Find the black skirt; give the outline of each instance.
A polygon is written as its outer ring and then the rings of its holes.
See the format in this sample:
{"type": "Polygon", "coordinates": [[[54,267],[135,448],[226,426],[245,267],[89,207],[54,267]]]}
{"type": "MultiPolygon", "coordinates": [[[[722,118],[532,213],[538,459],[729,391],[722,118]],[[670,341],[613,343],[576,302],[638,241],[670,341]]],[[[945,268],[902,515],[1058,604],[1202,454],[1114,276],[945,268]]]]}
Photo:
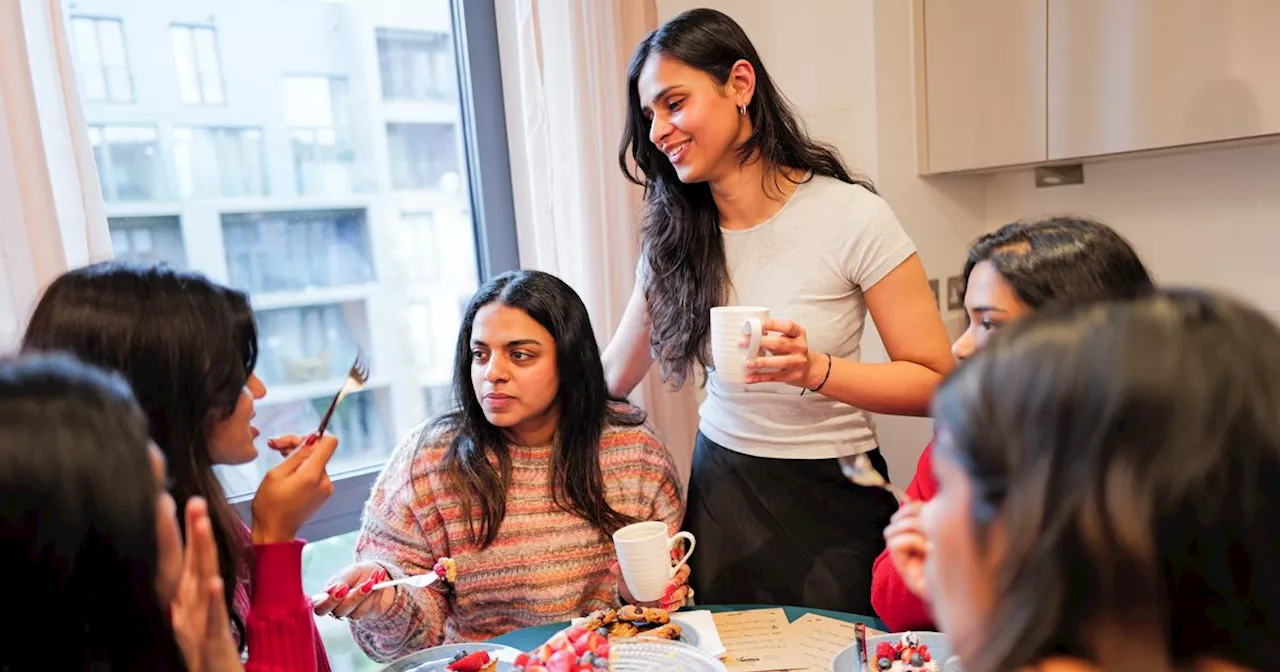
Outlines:
{"type": "MultiPolygon", "coordinates": [[[[836,459],[813,460],[760,458],[736,453],[697,433],[684,527],[698,539],[691,561],[691,584],[698,604],[768,604],[827,609],[874,616],[870,601],[872,564],[885,547],[883,530],[898,506],[894,497],[883,489],[858,487],[843,477],[836,459]]],[[[887,479],[887,465],[878,448],[865,454],[887,479]]]]}

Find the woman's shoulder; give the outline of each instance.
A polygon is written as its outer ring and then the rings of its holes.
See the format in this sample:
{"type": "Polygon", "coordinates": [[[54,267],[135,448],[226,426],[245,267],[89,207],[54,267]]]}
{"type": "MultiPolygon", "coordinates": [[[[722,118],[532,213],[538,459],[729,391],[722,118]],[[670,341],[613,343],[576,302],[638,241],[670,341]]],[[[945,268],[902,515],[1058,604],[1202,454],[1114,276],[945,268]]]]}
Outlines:
{"type": "Polygon", "coordinates": [[[638,406],[625,402],[611,402],[608,406],[608,410],[601,437],[601,451],[606,452],[618,449],[638,449],[645,452],[665,452],[665,447],[656,429],[648,419],[647,412],[638,406]]]}

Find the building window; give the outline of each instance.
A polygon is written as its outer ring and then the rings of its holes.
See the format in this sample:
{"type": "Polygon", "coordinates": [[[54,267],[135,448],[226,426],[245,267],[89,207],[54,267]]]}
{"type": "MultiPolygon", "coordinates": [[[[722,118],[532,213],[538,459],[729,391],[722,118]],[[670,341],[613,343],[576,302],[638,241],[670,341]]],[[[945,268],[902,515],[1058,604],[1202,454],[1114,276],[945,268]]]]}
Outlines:
{"type": "Polygon", "coordinates": [[[86,101],[96,101],[126,103],[135,101],[133,83],[126,51],[122,22],[116,19],[73,16],[70,22],[81,93],[86,101]]]}
{"type": "Polygon", "coordinates": [[[136,217],[110,217],[108,222],[114,256],[118,260],[139,264],[163,263],[178,269],[186,268],[186,256],[178,216],[140,216],[136,217]]]}
{"type": "Polygon", "coordinates": [[[371,187],[370,181],[358,172],[349,102],[348,81],[342,77],[303,75],[291,75],[284,78],[285,117],[290,133],[296,191],[301,194],[365,191],[371,187]]]}
{"type": "Polygon", "coordinates": [[[379,62],[383,96],[385,100],[440,101],[453,100],[456,96],[457,71],[454,64],[453,45],[450,33],[378,29],[378,40],[379,62]]]}
{"type": "Polygon", "coordinates": [[[178,73],[180,100],[188,105],[222,105],[226,103],[218,53],[216,32],[213,27],[180,25],[170,25],[174,54],[178,73]]]}
{"type": "Polygon", "coordinates": [[[180,196],[186,198],[263,196],[268,193],[262,131],[256,128],[208,128],[179,126],[173,130],[175,164],[180,196]]]}
{"type": "Polygon", "coordinates": [[[440,190],[448,192],[456,191],[460,187],[459,162],[456,127],[448,123],[388,123],[387,128],[387,137],[393,188],[404,190],[440,190]]]}
{"type": "Polygon", "coordinates": [[[166,195],[164,170],[159,149],[158,133],[154,126],[90,126],[88,132],[104,199],[109,202],[120,201],[150,201],[163,199],[166,195]]]}
{"type": "Polygon", "coordinates": [[[375,279],[366,214],[359,210],[333,210],[329,211],[289,211],[242,214],[226,214],[222,216],[222,235],[229,283],[252,293],[292,292],[357,285],[371,282],[375,279]]]}

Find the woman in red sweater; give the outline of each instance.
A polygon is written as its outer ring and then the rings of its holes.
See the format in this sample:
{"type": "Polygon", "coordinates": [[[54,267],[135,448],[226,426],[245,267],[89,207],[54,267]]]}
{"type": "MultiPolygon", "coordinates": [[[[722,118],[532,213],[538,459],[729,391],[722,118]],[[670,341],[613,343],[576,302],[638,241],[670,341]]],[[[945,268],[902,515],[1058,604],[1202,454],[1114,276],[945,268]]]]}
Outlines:
{"type": "MultiPolygon", "coordinates": [[[[1128,298],[1148,292],[1154,285],[1145,267],[1127,240],[1105,225],[1085,218],[1053,217],[1037,221],[1012,223],[979,238],[972,246],[963,271],[965,308],[969,325],[952,346],[952,352],[961,362],[979,350],[1001,327],[1051,303],[1092,301],[1107,298],[1128,298]]],[[[919,514],[923,502],[932,499],[938,488],[932,469],[932,443],[922,452],[915,474],[906,491],[908,497],[885,530],[887,547],[874,563],[871,603],[877,614],[892,631],[936,629],[928,604],[922,569],[930,546],[920,527],[919,514]]]]}
{"type": "MultiPolygon", "coordinates": [[[[223,590],[223,600],[238,650],[247,649],[258,669],[329,671],[328,661],[301,584],[301,541],[295,538],[299,528],[333,492],[323,467],[301,471],[298,460],[287,460],[268,473],[254,498],[252,531],[243,524],[227,500],[212,468],[216,464],[244,464],[257,457],[254,402],[267,392],[253,371],[258,351],[256,326],[246,296],[195,274],[163,268],[104,263],[69,271],[50,284],[34,312],[23,339],[23,351],[65,351],[88,363],[122,374],[130,385],[149,422],[151,438],[164,454],[177,511],[184,511],[188,501],[198,498],[206,503],[223,590]]],[[[328,456],[336,446],[336,439],[326,437],[308,445],[305,452],[328,456]]],[[[296,448],[304,440],[288,436],[280,448],[296,448]]]]}

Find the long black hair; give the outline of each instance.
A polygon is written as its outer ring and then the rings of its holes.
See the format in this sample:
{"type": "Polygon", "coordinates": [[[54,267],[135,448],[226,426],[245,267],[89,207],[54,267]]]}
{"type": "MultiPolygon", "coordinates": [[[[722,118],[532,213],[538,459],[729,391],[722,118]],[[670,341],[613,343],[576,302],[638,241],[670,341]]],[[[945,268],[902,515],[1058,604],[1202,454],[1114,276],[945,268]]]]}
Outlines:
{"type": "Polygon", "coordinates": [[[786,169],[830,177],[876,192],[869,179],[850,173],[834,147],[812,140],[784,95],[776,87],[752,43],[739,25],[728,16],[712,9],[696,9],[680,14],[649,34],[637,47],[628,71],[627,118],[619,152],[619,165],[629,180],[644,186],[646,204],[642,234],[642,260],[651,328],[650,340],[664,380],[679,388],[698,365],[706,367],[711,362],[707,347],[711,308],[723,304],[730,284],[718,213],[708,183],[683,184],[667,157],[649,140],[650,121],[645,117],[637,81],[646,62],[653,54],[671,58],[707,74],[722,86],[727,82],[734,64],[743,59],[752,65],[756,76],[755,91],[746,109],[753,131],[737,150],[740,162],[764,161],[767,181],[787,177],[786,169]]]}
{"type": "Polygon", "coordinates": [[[505,433],[486,419],[472,381],[472,333],[477,311],[494,302],[524,311],[550,333],[554,340],[559,388],[556,398],[560,413],[551,462],[553,502],[560,508],[585,520],[605,536],[634,521],[607,504],[599,456],[600,441],[606,422],[635,425],[644,418],[610,406],[599,350],[585,305],[574,290],[557,277],[540,271],[526,270],[503,273],[486,282],[469,301],[457,340],[452,388],[457,410],[439,419],[433,427],[456,432],[443,461],[447,480],[463,502],[473,539],[485,548],[494,541],[505,516],[507,492],[511,484],[512,462],[505,433]],[[471,509],[478,504],[480,512],[478,531],[471,509]]]}
{"type": "Polygon", "coordinates": [[[193,495],[207,499],[225,590],[226,605],[242,647],[245,643],[243,618],[235,608],[235,590],[249,574],[247,537],[214,472],[206,434],[211,423],[232,413],[257,361],[257,335],[247,298],[241,293],[216,284],[197,274],[173,270],[163,266],[140,267],[110,261],[67,272],[54,281],[40,300],[23,339],[24,350],[68,351],[82,360],[120,373],[128,380],[149,421],[153,439],[165,454],[173,483],[171,491],[180,512],[193,495]]]}
{"type": "Polygon", "coordinates": [[[1104,298],[1131,298],[1151,291],[1154,283],[1142,261],[1127,240],[1105,224],[1085,217],[1056,216],[1043,219],[1011,223],[981,237],[972,244],[964,267],[962,288],[967,288],[970,275],[977,264],[988,260],[1028,307],[1034,310],[1053,302],[1094,300],[1104,298]]]}
{"type": "Polygon", "coordinates": [[[5,596],[22,610],[8,621],[0,649],[0,669],[116,670],[123,671],[183,669],[173,633],[155,592],[158,571],[157,492],[149,461],[147,424],[126,383],[119,377],[59,355],[0,361],[0,573],[9,578],[5,596]]]}
{"type": "Polygon", "coordinates": [[[1104,669],[1191,669],[1200,658],[1220,658],[1254,670],[1272,669],[1280,656],[1280,529],[1280,500],[1273,491],[1280,478],[1280,330],[1263,314],[1235,300],[1201,291],[1162,291],[1143,298],[1066,307],[1058,304],[1014,323],[949,377],[937,393],[934,408],[939,427],[936,450],[964,469],[973,485],[973,514],[981,548],[993,520],[1003,529],[997,598],[986,637],[964,669],[985,672],[1021,669],[1051,655],[1077,655],[1104,669]]]}

